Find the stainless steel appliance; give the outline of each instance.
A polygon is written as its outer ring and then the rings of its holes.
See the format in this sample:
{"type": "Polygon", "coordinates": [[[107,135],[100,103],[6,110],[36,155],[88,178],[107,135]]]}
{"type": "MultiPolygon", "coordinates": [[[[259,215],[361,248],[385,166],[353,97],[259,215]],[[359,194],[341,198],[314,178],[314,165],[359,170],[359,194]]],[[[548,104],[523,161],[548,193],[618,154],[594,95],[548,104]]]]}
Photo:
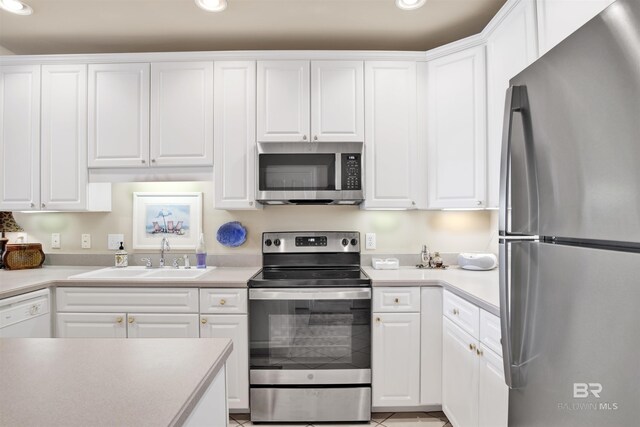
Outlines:
{"type": "Polygon", "coordinates": [[[371,411],[371,280],[360,270],[360,240],[358,232],[285,232],[287,233],[263,233],[263,269],[249,281],[250,351],[250,396],[251,420],[255,422],[309,422],[370,421],[371,411]]]}
{"type": "Polygon", "coordinates": [[[264,204],[358,204],[364,201],[362,155],[363,143],[307,143],[303,144],[281,143],[258,143],[257,176],[257,201],[264,204]]]}
{"type": "Polygon", "coordinates": [[[640,335],[636,330],[640,320],[640,281],[637,270],[640,265],[640,59],[640,1],[619,0],[510,81],[506,104],[502,159],[500,227],[500,271],[502,338],[506,382],[511,388],[509,395],[509,426],[629,426],[638,424],[640,335]]]}

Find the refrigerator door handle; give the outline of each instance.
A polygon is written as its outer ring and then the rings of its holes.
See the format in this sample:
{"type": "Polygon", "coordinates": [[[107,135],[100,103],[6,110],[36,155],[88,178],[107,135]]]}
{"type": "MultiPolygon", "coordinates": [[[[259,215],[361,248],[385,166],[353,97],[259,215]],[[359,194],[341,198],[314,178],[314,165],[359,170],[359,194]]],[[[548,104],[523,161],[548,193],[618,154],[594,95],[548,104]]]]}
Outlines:
{"type": "Polygon", "coordinates": [[[500,311],[501,325],[501,339],[502,347],[505,382],[509,388],[513,388],[512,363],[510,315],[509,281],[508,250],[508,241],[503,241],[499,246],[499,263],[500,267],[499,272],[500,311]]]}
{"type": "Polygon", "coordinates": [[[500,176],[499,227],[499,235],[503,236],[509,234],[509,222],[508,217],[510,201],[509,195],[510,193],[510,182],[509,184],[511,161],[510,163],[511,149],[511,138],[513,114],[522,110],[523,106],[523,97],[526,90],[526,86],[512,86],[507,89],[506,93],[502,140],[500,176]]]}

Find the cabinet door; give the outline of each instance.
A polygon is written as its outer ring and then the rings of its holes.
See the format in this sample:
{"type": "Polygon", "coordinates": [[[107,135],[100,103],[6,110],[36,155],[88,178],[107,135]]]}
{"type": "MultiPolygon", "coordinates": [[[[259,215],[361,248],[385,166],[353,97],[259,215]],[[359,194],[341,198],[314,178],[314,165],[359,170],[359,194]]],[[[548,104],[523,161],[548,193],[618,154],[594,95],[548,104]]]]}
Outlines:
{"type": "Polygon", "coordinates": [[[214,181],[215,189],[214,201],[216,209],[256,209],[255,201],[256,121],[256,63],[252,61],[221,61],[214,64],[214,142],[215,154],[214,181]]]}
{"type": "Polygon", "coordinates": [[[248,326],[247,315],[201,315],[201,331],[200,336],[203,338],[228,338],[232,340],[233,344],[233,350],[226,364],[227,370],[227,392],[229,408],[234,409],[249,409],[248,352],[248,326]]]}
{"type": "Polygon", "coordinates": [[[199,318],[198,314],[151,314],[129,313],[127,316],[127,336],[130,338],[199,338],[199,329],[198,324],[199,318]]]}
{"type": "Polygon", "coordinates": [[[56,316],[56,337],[61,338],[127,338],[126,313],[58,313],[56,316]]]}
{"type": "Polygon", "coordinates": [[[453,208],[480,208],[485,206],[486,180],[486,150],[485,59],[484,46],[478,46],[438,58],[428,63],[428,107],[427,118],[429,127],[428,136],[428,207],[432,209],[453,208]]]}
{"type": "Polygon", "coordinates": [[[540,51],[540,55],[542,55],[559,43],[611,4],[615,0],[537,0],[537,17],[540,51]]]}
{"type": "Polygon", "coordinates": [[[149,158],[149,64],[130,63],[132,64],[89,64],[88,79],[88,139],[89,167],[97,168],[104,167],[138,167],[147,165],[149,158]]]}
{"type": "Polygon", "coordinates": [[[477,426],[478,420],[478,397],[479,359],[476,353],[478,342],[445,317],[443,321],[443,345],[442,368],[442,407],[450,422],[457,427],[477,426]]]}
{"type": "Polygon", "coordinates": [[[365,119],[366,132],[365,151],[366,177],[365,186],[366,198],[363,208],[415,208],[416,182],[414,176],[418,168],[416,109],[417,105],[416,88],[416,63],[412,62],[370,61],[365,64],[365,119]]]}
{"type": "Polygon", "coordinates": [[[364,77],[362,61],[313,61],[311,65],[311,128],[312,142],[364,142],[364,77]]]}
{"type": "Polygon", "coordinates": [[[213,165],[213,62],[168,62],[168,63],[151,63],[151,142],[150,149],[152,166],[174,166],[213,165]]]}
{"type": "Polygon", "coordinates": [[[87,208],[87,73],[87,65],[43,65],[42,72],[41,171],[41,208],[49,210],[81,210],[87,208]]]}
{"type": "Polygon", "coordinates": [[[505,383],[502,358],[486,347],[482,346],[479,352],[479,416],[478,427],[506,427],[508,424],[508,397],[509,389],[505,383]]]}
{"type": "Polygon", "coordinates": [[[257,142],[308,142],[310,137],[310,66],[309,61],[258,61],[257,66],[257,142]]]}
{"type": "Polygon", "coordinates": [[[40,205],[40,65],[31,65],[29,66],[6,66],[0,67],[0,210],[23,210],[38,209],[40,205]]]}
{"type": "Polygon", "coordinates": [[[373,313],[372,350],[372,407],[409,406],[419,405],[420,401],[420,313],[373,313]]]}
{"type": "Polygon", "coordinates": [[[505,94],[509,84],[509,80],[537,59],[537,36],[535,12],[535,3],[530,1],[521,1],[514,6],[489,36],[487,42],[487,75],[488,113],[487,170],[487,208],[499,208],[499,182],[503,119],[505,104],[505,94]]]}
{"type": "Polygon", "coordinates": [[[442,287],[423,287],[421,290],[421,357],[420,382],[421,380],[420,405],[442,405],[442,287]]]}

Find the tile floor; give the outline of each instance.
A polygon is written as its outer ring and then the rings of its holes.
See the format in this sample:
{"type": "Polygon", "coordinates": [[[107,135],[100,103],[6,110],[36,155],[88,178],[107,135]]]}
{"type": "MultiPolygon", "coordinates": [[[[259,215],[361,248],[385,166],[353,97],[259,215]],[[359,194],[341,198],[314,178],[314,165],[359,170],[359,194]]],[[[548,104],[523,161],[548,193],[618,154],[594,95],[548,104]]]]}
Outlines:
{"type": "MultiPolygon", "coordinates": [[[[373,413],[371,422],[367,423],[351,424],[317,424],[317,427],[362,427],[366,426],[379,427],[451,427],[444,413],[440,412],[414,412],[412,413],[373,413]]],[[[251,422],[248,414],[230,414],[228,427],[242,427],[257,426],[251,422]]],[[[315,425],[302,423],[303,424],[289,424],[285,427],[303,426],[308,427],[312,427],[315,425]]],[[[278,425],[270,424],[259,424],[257,425],[268,427],[279,427],[278,425]]]]}

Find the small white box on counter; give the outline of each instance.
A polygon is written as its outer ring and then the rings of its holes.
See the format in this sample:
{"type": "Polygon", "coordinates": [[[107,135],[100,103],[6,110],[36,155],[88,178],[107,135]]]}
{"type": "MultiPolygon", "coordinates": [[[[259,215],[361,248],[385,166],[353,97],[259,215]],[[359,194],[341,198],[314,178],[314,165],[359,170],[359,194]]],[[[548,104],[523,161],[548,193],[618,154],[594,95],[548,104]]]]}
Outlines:
{"type": "Polygon", "coordinates": [[[390,258],[384,259],[376,258],[372,258],[372,267],[375,269],[381,270],[385,269],[390,270],[394,270],[399,269],[399,260],[396,258],[390,258]]]}

